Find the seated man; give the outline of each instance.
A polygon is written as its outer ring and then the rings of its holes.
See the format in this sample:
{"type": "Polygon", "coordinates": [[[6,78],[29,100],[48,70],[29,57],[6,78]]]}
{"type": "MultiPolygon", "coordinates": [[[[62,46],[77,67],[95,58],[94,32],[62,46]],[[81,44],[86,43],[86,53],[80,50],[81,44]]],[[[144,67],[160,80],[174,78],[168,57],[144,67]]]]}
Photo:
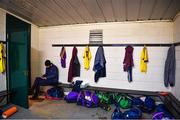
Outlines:
{"type": "Polygon", "coordinates": [[[42,77],[38,77],[36,78],[34,83],[32,87],[32,89],[33,95],[31,99],[37,99],[39,94],[40,88],[40,86],[56,85],[58,84],[58,75],[59,77],[58,73],[58,69],[53,63],[52,64],[50,60],[46,60],[45,63],[46,69],[45,73],[42,77]]]}

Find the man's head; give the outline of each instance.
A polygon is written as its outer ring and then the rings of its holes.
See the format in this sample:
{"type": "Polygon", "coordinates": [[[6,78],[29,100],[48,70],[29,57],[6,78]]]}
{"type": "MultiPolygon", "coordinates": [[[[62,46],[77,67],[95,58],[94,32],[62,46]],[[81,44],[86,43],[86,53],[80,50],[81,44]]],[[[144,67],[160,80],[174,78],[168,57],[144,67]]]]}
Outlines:
{"type": "Polygon", "coordinates": [[[46,60],[45,63],[46,68],[49,68],[52,64],[50,60],[46,60]]]}

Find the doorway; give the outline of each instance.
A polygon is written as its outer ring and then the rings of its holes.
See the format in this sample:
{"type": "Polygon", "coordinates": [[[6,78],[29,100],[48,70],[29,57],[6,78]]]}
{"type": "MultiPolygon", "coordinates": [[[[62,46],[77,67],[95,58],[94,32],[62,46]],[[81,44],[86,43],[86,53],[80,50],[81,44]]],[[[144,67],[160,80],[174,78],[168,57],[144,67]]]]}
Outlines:
{"type": "Polygon", "coordinates": [[[11,15],[7,14],[6,17],[6,28],[7,38],[6,38],[8,45],[7,51],[8,55],[7,54],[8,60],[8,84],[9,90],[13,92],[13,93],[10,97],[10,102],[16,105],[18,105],[22,107],[27,108],[29,107],[28,102],[28,90],[30,83],[30,43],[31,25],[11,15]]]}

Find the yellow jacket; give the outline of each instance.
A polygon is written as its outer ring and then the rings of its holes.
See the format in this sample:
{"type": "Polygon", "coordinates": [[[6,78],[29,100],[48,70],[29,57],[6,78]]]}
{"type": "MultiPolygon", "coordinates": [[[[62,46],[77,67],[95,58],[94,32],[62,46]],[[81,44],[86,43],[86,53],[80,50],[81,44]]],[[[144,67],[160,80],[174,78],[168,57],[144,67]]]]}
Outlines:
{"type": "Polygon", "coordinates": [[[3,43],[0,43],[0,73],[6,72],[5,71],[5,61],[4,57],[5,57],[4,47],[3,43]]]}
{"type": "Polygon", "coordinates": [[[146,47],[144,47],[141,53],[140,64],[140,70],[141,72],[145,72],[146,73],[147,72],[147,68],[148,56],[148,52],[146,47]]]}
{"type": "Polygon", "coordinates": [[[83,56],[84,60],[84,67],[87,71],[90,67],[90,65],[91,57],[92,57],[91,54],[89,47],[87,46],[85,49],[83,56]]]}

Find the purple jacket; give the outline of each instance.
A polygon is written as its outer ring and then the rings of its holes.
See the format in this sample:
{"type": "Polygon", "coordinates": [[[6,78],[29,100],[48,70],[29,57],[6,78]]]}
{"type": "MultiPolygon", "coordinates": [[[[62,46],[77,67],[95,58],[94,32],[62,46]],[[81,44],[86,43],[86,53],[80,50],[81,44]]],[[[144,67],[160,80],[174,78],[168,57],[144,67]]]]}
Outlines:
{"type": "Polygon", "coordinates": [[[61,64],[62,68],[66,68],[66,52],[65,47],[62,47],[60,54],[61,62],[61,64]]]}

